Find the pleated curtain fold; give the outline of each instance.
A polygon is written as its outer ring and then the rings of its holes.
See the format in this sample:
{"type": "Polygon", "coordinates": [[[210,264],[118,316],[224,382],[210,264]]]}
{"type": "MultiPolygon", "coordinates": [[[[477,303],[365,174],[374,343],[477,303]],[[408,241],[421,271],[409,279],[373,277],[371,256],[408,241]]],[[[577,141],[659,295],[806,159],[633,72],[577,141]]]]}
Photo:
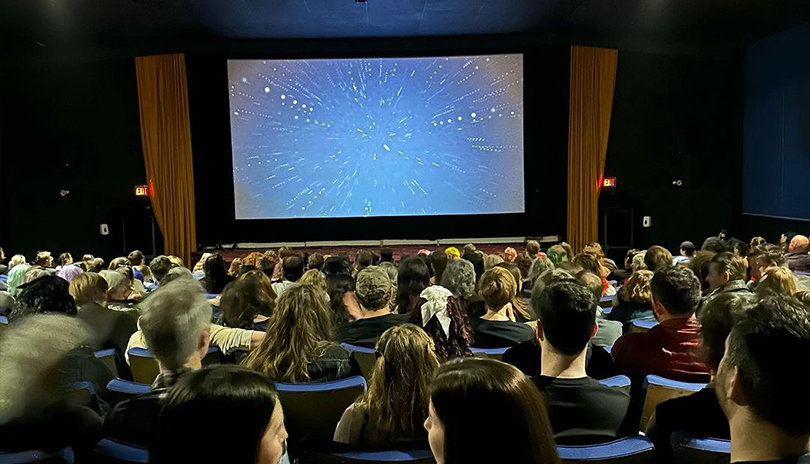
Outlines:
{"type": "Polygon", "coordinates": [[[146,172],[150,187],[151,202],[156,219],[164,238],[164,254],[179,256],[188,267],[192,266],[191,254],[196,251],[196,226],[194,185],[187,80],[184,55],[179,54],[136,57],[136,69],[142,143],[146,172]]]}
{"type": "Polygon", "coordinates": [[[618,50],[576,46],[572,46],[570,65],[568,166],[567,225],[567,240],[576,252],[589,242],[598,240],[598,202],[605,166],[615,85],[618,56],[618,50]]]}

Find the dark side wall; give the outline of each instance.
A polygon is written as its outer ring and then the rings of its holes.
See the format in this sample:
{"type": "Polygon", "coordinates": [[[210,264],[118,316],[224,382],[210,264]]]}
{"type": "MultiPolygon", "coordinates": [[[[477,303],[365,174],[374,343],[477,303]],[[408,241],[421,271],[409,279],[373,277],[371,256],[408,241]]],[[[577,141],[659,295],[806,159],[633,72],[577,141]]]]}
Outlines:
{"type": "Polygon", "coordinates": [[[724,228],[731,236],[738,232],[741,196],[742,90],[742,60],[739,54],[718,54],[714,55],[666,53],[649,53],[626,51],[620,48],[613,110],[605,175],[617,177],[618,188],[604,191],[600,201],[603,206],[630,205],[634,208],[634,246],[642,249],[658,243],[675,252],[682,241],[691,240],[699,247],[706,236],[718,234],[724,228]],[[642,228],[642,218],[652,216],[652,228],[642,228]],[[682,187],[672,186],[675,180],[682,180],[682,187]]]}
{"type": "Polygon", "coordinates": [[[133,186],[145,183],[144,164],[141,149],[134,62],[131,58],[70,61],[44,52],[40,55],[5,59],[0,70],[0,220],[0,243],[8,257],[19,252],[31,260],[37,250],[48,250],[55,254],[68,251],[78,260],[85,252],[110,259],[138,247],[151,253],[151,221],[144,201],[134,197],[133,186]],[[108,223],[110,234],[106,236],[100,234],[101,223],[108,223]],[[59,195],[61,190],[70,191],[66,196],[59,195]]]}

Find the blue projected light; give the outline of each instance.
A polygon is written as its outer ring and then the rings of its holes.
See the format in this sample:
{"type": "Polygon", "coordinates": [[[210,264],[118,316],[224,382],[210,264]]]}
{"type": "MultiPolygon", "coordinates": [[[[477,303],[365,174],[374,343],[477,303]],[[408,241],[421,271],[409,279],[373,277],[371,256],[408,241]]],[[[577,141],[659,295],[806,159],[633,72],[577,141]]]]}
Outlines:
{"type": "Polygon", "coordinates": [[[511,213],[525,212],[524,190],[523,99],[523,58],[522,54],[457,57],[311,60],[228,60],[236,219],[396,216],[511,213]]]}

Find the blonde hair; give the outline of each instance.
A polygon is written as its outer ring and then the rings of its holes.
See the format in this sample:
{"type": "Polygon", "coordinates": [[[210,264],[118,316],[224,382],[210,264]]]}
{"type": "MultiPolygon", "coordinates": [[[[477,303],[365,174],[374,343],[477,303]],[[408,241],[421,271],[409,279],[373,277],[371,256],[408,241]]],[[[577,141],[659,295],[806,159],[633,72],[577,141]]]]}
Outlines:
{"type": "Polygon", "coordinates": [[[183,260],[176,256],[170,255],[166,257],[171,261],[169,262],[171,262],[177,266],[181,267],[185,267],[183,260]]]}
{"type": "Polygon", "coordinates": [[[106,295],[108,288],[108,282],[98,274],[93,272],[86,272],[77,276],[70,282],[69,291],[70,295],[73,296],[77,306],[81,306],[85,304],[92,303],[103,304],[106,300],[106,295]]]}
{"type": "Polygon", "coordinates": [[[194,272],[203,271],[203,267],[206,260],[214,254],[210,253],[205,252],[207,253],[203,253],[200,259],[194,266],[192,270],[192,272],[194,272]]]}
{"type": "Polygon", "coordinates": [[[648,270],[638,270],[632,274],[628,281],[619,291],[619,298],[625,301],[640,303],[650,303],[652,299],[651,283],[654,273],[648,270]]]}
{"type": "Polygon", "coordinates": [[[517,284],[511,272],[501,267],[495,267],[486,271],[481,277],[479,293],[489,308],[493,310],[498,310],[510,302],[517,291],[517,284]]]}
{"type": "Polygon", "coordinates": [[[235,258],[231,263],[228,272],[228,274],[235,277],[239,274],[239,271],[242,264],[242,259],[240,258],[235,258]]]}
{"type": "Polygon", "coordinates": [[[299,283],[288,288],[276,302],[276,307],[269,320],[267,331],[270,336],[265,337],[261,345],[250,353],[243,363],[246,367],[262,372],[272,380],[290,383],[308,382],[310,378],[308,371],[308,363],[321,356],[328,347],[333,344],[331,340],[332,326],[331,312],[327,299],[327,294],[313,286],[299,283]]]}
{"type": "Polygon", "coordinates": [[[782,267],[775,267],[767,270],[764,274],[762,278],[757,285],[756,290],[757,295],[761,297],[767,296],[771,294],[785,295],[789,296],[795,294],[798,290],[793,273],[788,268],[782,267]]]}
{"type": "Polygon", "coordinates": [[[9,269],[10,269],[18,265],[25,264],[26,264],[26,259],[24,255],[18,254],[12,257],[9,262],[9,269]]]}
{"type": "Polygon", "coordinates": [[[423,330],[411,323],[387,329],[376,343],[375,351],[378,357],[371,373],[367,392],[356,401],[356,407],[361,408],[371,426],[365,430],[373,431],[376,436],[366,437],[371,442],[388,443],[406,438],[417,438],[424,434],[423,423],[427,416],[429,400],[429,387],[434,373],[440,363],[435,353],[434,340],[423,330]]]}
{"type": "Polygon", "coordinates": [[[316,269],[312,269],[305,272],[299,280],[299,283],[312,285],[322,291],[327,292],[327,282],[326,278],[320,270],[316,269]]]}

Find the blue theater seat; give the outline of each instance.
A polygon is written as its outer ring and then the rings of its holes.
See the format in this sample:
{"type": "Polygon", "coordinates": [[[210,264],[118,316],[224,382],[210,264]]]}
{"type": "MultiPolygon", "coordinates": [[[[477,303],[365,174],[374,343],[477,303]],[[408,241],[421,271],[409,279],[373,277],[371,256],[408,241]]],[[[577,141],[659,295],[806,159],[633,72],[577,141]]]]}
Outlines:
{"type": "Polygon", "coordinates": [[[368,380],[373,369],[376,359],[375,350],[372,348],[363,347],[346,343],[342,343],[341,346],[352,354],[360,367],[364,377],[368,380]]]}
{"type": "Polygon", "coordinates": [[[151,386],[148,384],[143,384],[120,379],[113,379],[106,385],[107,395],[106,395],[111,405],[115,405],[121,402],[132,398],[139,395],[147,393],[151,391],[151,386]]]}
{"type": "Polygon", "coordinates": [[[643,333],[648,331],[657,325],[658,325],[658,321],[640,320],[636,319],[631,321],[632,327],[631,332],[638,333],[643,333]]]}
{"type": "Polygon", "coordinates": [[[672,464],[728,464],[730,461],[730,440],[700,437],[684,432],[680,431],[673,433],[670,442],[673,452],[672,464]]]}
{"type": "Polygon", "coordinates": [[[504,354],[510,347],[496,348],[479,348],[471,347],[470,349],[474,355],[479,356],[486,357],[492,359],[501,360],[504,354]]]}
{"type": "Polygon", "coordinates": [[[99,442],[94,450],[97,464],[113,464],[136,463],[148,463],[149,459],[149,455],[147,450],[142,448],[129,445],[110,439],[105,438],[99,442]]]}
{"type": "Polygon", "coordinates": [[[648,424],[658,404],[671,399],[689,395],[706,387],[706,383],[694,383],[677,381],[654,375],[649,375],[645,378],[642,388],[643,407],[641,420],[639,426],[639,431],[645,431],[648,424]]]}
{"type": "Polygon", "coordinates": [[[30,463],[43,464],[74,464],[74,454],[72,448],[64,448],[60,450],[49,452],[38,450],[32,450],[17,452],[0,452],[0,464],[26,464],[30,463]]]}
{"type": "Polygon", "coordinates": [[[623,388],[629,392],[631,385],[631,381],[629,377],[622,375],[615,376],[600,380],[598,382],[606,386],[611,387],[623,388]]]}
{"type": "MultiPolygon", "coordinates": [[[[159,373],[159,368],[158,363],[153,354],[147,350],[142,348],[132,348],[127,351],[134,382],[145,384],[152,384],[159,373]]],[[[205,357],[203,358],[202,363],[205,366],[219,363],[221,352],[218,347],[210,346],[205,357]]]]}
{"type": "Polygon", "coordinates": [[[112,348],[108,349],[100,350],[94,353],[95,357],[100,360],[109,368],[115,378],[119,377],[119,374],[116,363],[116,350],[112,348]]]}
{"type": "Polygon", "coordinates": [[[335,429],[346,408],[352,404],[366,389],[366,380],[359,375],[331,382],[307,383],[302,384],[276,383],[280,399],[283,404],[287,427],[291,443],[295,443],[306,436],[331,440],[334,434],[335,429]]]}
{"type": "Polygon", "coordinates": [[[582,446],[557,446],[558,452],[563,462],[571,464],[582,463],[625,464],[645,464],[649,463],[653,453],[654,447],[650,440],[642,436],[634,436],[602,444],[582,446]]]}
{"type": "Polygon", "coordinates": [[[334,452],[330,453],[320,452],[305,451],[299,461],[299,464],[353,464],[386,463],[392,462],[416,464],[426,464],[435,463],[435,460],[429,450],[412,450],[408,451],[366,451],[334,452]]]}

